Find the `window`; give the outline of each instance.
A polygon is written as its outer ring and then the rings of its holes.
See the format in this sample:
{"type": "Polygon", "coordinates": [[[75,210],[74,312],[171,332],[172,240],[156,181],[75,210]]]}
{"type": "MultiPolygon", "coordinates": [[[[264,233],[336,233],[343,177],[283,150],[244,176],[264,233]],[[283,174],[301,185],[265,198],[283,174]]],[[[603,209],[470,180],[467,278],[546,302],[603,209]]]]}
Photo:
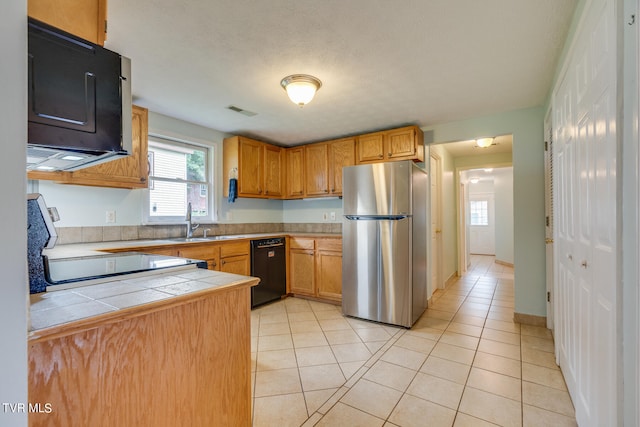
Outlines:
{"type": "Polygon", "coordinates": [[[475,226],[489,226],[488,209],[488,200],[477,200],[475,201],[470,201],[470,225],[475,226]]]}
{"type": "Polygon", "coordinates": [[[192,205],[192,216],[194,220],[213,220],[212,211],[212,201],[210,197],[212,185],[211,155],[209,147],[190,143],[182,142],[156,137],[150,135],[148,152],[150,173],[149,180],[146,218],[148,222],[184,222],[186,214],[188,203],[192,205]]]}

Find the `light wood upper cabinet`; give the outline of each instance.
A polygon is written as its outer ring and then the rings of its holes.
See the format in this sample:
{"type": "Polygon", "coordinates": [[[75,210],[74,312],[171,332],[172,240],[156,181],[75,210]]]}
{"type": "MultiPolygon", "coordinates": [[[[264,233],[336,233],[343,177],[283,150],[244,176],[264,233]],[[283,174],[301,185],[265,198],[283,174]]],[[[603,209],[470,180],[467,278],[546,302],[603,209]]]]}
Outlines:
{"type": "Polygon", "coordinates": [[[107,21],[107,0],[28,0],[28,15],[31,17],[68,32],[96,44],[103,46],[106,39],[107,21]]]}
{"type": "Polygon", "coordinates": [[[149,169],[147,157],[148,147],[148,109],[132,105],[132,152],[129,156],[71,172],[51,172],[29,171],[28,178],[38,180],[52,180],[66,184],[133,189],[138,188],[146,188],[148,184],[148,177],[149,169]]]}
{"type": "Polygon", "coordinates": [[[328,144],[324,143],[317,143],[304,146],[305,176],[305,196],[325,196],[329,195],[328,153],[328,144]]]}
{"type": "MultiPolygon", "coordinates": [[[[224,140],[223,178],[227,179],[231,170],[237,167],[238,185],[238,197],[297,199],[308,197],[342,196],[342,168],[356,164],[403,160],[424,161],[423,132],[416,126],[405,127],[345,138],[302,145],[285,149],[248,138],[236,136],[224,140]]],[[[224,184],[224,197],[228,196],[228,185],[224,184]]]]}
{"type": "Polygon", "coordinates": [[[249,197],[263,197],[263,147],[261,142],[242,138],[239,144],[238,184],[238,196],[249,197]]]}
{"type": "Polygon", "coordinates": [[[372,163],[376,162],[404,160],[424,161],[424,138],[422,130],[416,126],[408,126],[406,127],[357,136],[357,163],[372,163]]]}
{"type": "Polygon", "coordinates": [[[264,147],[264,179],[265,195],[268,197],[282,197],[284,193],[284,178],[283,174],[284,162],[284,156],[285,150],[281,147],[265,144],[264,147]]]}
{"type": "Polygon", "coordinates": [[[377,132],[375,133],[362,135],[358,136],[357,148],[358,158],[357,157],[358,163],[367,162],[379,162],[384,160],[384,132],[377,132]]]}
{"type": "MultiPolygon", "coordinates": [[[[284,185],[284,150],[279,147],[241,136],[236,136],[224,139],[223,148],[223,177],[226,181],[235,168],[237,172],[238,184],[238,197],[261,198],[282,198],[284,185]]],[[[228,197],[228,185],[224,184],[224,196],[228,197]]]]}
{"type": "Polygon", "coordinates": [[[304,198],[304,181],[305,177],[304,162],[304,147],[299,147],[290,148],[286,150],[286,186],[287,190],[285,195],[287,199],[304,198]]]}
{"type": "Polygon", "coordinates": [[[329,169],[329,180],[330,186],[329,191],[332,196],[338,196],[342,195],[342,167],[355,165],[355,138],[345,138],[339,140],[331,141],[329,144],[329,159],[328,163],[329,169]]]}

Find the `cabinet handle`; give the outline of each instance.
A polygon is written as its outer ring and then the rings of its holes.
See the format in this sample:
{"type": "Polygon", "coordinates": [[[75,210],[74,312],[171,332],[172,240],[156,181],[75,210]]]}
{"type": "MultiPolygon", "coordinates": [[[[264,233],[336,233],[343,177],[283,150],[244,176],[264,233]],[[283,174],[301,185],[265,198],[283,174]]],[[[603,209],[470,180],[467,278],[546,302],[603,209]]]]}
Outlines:
{"type": "Polygon", "coordinates": [[[331,193],[334,193],[335,191],[335,190],[333,187],[331,190],[331,193]]]}
{"type": "Polygon", "coordinates": [[[570,253],[569,255],[568,253],[567,258],[572,261],[573,259],[572,255],[570,253]]]}
{"type": "Polygon", "coordinates": [[[221,262],[222,265],[225,265],[226,263],[225,259],[224,261],[223,259],[221,262]]]}
{"type": "Polygon", "coordinates": [[[588,266],[586,259],[585,261],[584,259],[581,263],[581,267],[585,268],[585,270],[588,266]]]}
{"type": "Polygon", "coordinates": [[[378,158],[379,156],[379,158],[383,158],[383,154],[379,154],[378,158]]]}
{"type": "Polygon", "coordinates": [[[392,155],[392,154],[390,151],[388,154],[388,157],[391,157],[392,155]]]}

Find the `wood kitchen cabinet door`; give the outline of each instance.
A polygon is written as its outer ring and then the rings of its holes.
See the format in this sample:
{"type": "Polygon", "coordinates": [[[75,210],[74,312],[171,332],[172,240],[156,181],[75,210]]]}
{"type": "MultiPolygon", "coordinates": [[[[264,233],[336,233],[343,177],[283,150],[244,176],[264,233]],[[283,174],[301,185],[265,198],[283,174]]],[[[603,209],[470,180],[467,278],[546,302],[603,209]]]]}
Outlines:
{"type": "Polygon", "coordinates": [[[317,296],[323,298],[329,299],[341,302],[342,294],[342,240],[333,238],[331,239],[316,239],[316,276],[317,296]]]}
{"type": "Polygon", "coordinates": [[[338,196],[342,195],[342,168],[346,166],[351,166],[355,164],[355,138],[346,138],[329,142],[329,159],[328,163],[329,169],[329,173],[330,191],[331,195],[338,196]]]}
{"type": "Polygon", "coordinates": [[[315,242],[314,238],[296,237],[289,238],[289,276],[288,281],[290,284],[290,291],[295,294],[314,296],[316,295],[315,275],[315,242]]]}
{"type": "Polygon", "coordinates": [[[417,148],[416,145],[416,131],[414,127],[408,127],[389,131],[387,131],[385,136],[386,142],[387,159],[399,160],[404,159],[413,159],[416,155],[417,148]]]}
{"type": "Polygon", "coordinates": [[[254,197],[263,195],[262,181],[263,179],[263,146],[261,142],[245,138],[240,137],[239,148],[238,186],[238,197],[254,197]]]}
{"type": "Polygon", "coordinates": [[[249,241],[241,241],[239,242],[229,242],[220,244],[220,271],[225,272],[243,275],[251,275],[250,249],[250,245],[249,241]]]}
{"type": "Polygon", "coordinates": [[[358,163],[375,162],[381,162],[384,158],[384,132],[377,132],[358,136],[357,145],[357,159],[358,163]]]}
{"type": "Polygon", "coordinates": [[[220,259],[220,271],[223,272],[249,276],[251,272],[250,259],[249,255],[238,255],[240,256],[225,257],[220,259]]]}
{"type": "Polygon", "coordinates": [[[107,22],[107,0],[28,0],[27,4],[28,8],[28,16],[36,19],[58,28],[96,44],[103,46],[106,39],[107,22]]]}
{"type": "Polygon", "coordinates": [[[266,197],[273,198],[283,197],[284,192],[284,154],[285,150],[283,148],[266,144],[264,146],[264,193],[266,197]]]}
{"type": "Polygon", "coordinates": [[[316,292],[315,285],[315,251],[306,249],[291,249],[289,254],[290,287],[291,293],[311,296],[315,296],[316,292]]]}
{"type": "Polygon", "coordinates": [[[304,181],[305,177],[304,162],[304,147],[296,147],[294,148],[290,148],[286,150],[286,159],[287,171],[286,176],[287,184],[286,199],[304,198],[304,181]]]}
{"type": "Polygon", "coordinates": [[[129,188],[146,188],[148,185],[148,179],[149,169],[147,156],[148,148],[148,113],[147,109],[135,106],[132,106],[132,120],[133,142],[132,153],[130,156],[76,171],[71,173],[71,178],[69,183],[84,185],[98,185],[90,183],[97,182],[103,186],[109,186],[129,188]]]}
{"type": "Polygon", "coordinates": [[[304,159],[305,163],[305,196],[324,196],[329,195],[328,168],[328,144],[324,143],[305,145],[304,159]]]}
{"type": "Polygon", "coordinates": [[[412,160],[417,161],[424,161],[424,138],[422,130],[416,126],[407,126],[405,127],[372,133],[358,136],[356,145],[357,159],[357,163],[371,163],[387,161],[412,160]]]}

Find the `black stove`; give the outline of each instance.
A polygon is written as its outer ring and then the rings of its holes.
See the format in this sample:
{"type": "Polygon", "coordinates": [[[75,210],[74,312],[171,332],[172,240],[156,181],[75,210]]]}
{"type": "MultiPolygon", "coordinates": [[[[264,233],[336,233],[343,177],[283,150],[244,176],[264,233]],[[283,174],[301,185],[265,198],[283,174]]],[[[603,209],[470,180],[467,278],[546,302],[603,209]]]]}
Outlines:
{"type": "Polygon", "coordinates": [[[99,283],[109,281],[114,277],[130,274],[191,268],[207,268],[207,263],[203,261],[160,255],[156,255],[133,252],[98,255],[82,257],[51,259],[43,255],[43,250],[53,248],[57,240],[57,233],[53,222],[58,218],[57,211],[53,208],[47,208],[43,198],[41,194],[34,193],[27,196],[28,229],[28,249],[27,256],[28,260],[30,293],[38,293],[56,289],[62,289],[99,283]]]}
{"type": "Polygon", "coordinates": [[[147,254],[135,252],[127,252],[123,253],[99,255],[84,257],[49,259],[45,257],[45,279],[51,286],[90,281],[96,283],[98,279],[107,279],[117,276],[151,271],[163,272],[160,270],[181,267],[195,267],[206,268],[206,262],[197,260],[160,255],[147,254]]]}

